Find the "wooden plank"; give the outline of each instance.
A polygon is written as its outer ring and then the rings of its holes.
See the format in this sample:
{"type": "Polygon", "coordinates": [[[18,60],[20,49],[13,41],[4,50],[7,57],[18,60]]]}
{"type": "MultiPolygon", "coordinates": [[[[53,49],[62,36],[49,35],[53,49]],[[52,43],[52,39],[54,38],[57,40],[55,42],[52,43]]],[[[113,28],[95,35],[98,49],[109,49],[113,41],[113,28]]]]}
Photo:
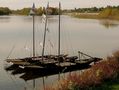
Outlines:
{"type": "Polygon", "coordinates": [[[23,66],[26,68],[45,68],[40,66],[34,65],[29,65],[27,66],[23,66]]]}
{"type": "MultiPolygon", "coordinates": [[[[65,67],[69,66],[76,65],[75,63],[65,62],[61,63],[60,64],[61,67],[65,67]]],[[[58,63],[55,65],[60,65],[58,63]]]]}
{"type": "Polygon", "coordinates": [[[23,61],[19,59],[7,59],[6,61],[9,63],[11,63],[19,65],[29,65],[31,63],[24,61],[23,61]]]}

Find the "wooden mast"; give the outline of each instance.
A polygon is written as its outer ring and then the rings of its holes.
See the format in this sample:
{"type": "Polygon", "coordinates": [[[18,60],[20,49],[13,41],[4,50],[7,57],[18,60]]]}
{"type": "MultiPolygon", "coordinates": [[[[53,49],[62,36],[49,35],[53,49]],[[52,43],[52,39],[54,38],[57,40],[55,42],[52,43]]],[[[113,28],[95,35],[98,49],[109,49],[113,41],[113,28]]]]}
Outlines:
{"type": "Polygon", "coordinates": [[[42,55],[42,63],[43,61],[44,54],[45,46],[46,35],[47,27],[47,23],[48,19],[47,18],[48,14],[47,16],[48,12],[49,2],[48,2],[46,10],[46,14],[45,25],[45,29],[44,33],[43,42],[42,55]]]}
{"type": "Polygon", "coordinates": [[[59,66],[60,64],[60,19],[61,9],[61,5],[59,1],[59,29],[58,34],[59,32],[58,37],[58,56],[59,66]]]}
{"type": "MultiPolygon", "coordinates": [[[[32,15],[33,21],[33,61],[35,57],[35,6],[34,2],[30,12],[30,15],[32,15]]],[[[33,81],[33,89],[35,89],[35,78],[33,81]]]]}
{"type": "Polygon", "coordinates": [[[32,46],[33,52],[33,60],[35,56],[35,4],[33,2],[33,5],[30,11],[30,15],[32,15],[33,23],[33,46],[32,44],[33,48],[32,46]]]}
{"type": "Polygon", "coordinates": [[[33,23],[33,48],[32,46],[33,50],[33,59],[35,56],[35,4],[33,2],[33,5],[30,11],[30,15],[32,15],[33,23]]]}
{"type": "Polygon", "coordinates": [[[33,15],[33,57],[35,57],[35,15],[33,15]]]}

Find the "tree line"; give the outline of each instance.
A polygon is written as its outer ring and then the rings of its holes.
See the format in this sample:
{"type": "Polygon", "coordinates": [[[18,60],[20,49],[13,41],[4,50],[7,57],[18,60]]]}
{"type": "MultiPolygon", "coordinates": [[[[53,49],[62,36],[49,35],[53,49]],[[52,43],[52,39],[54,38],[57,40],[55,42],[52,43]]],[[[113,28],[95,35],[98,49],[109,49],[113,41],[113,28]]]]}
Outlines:
{"type": "MultiPolygon", "coordinates": [[[[96,8],[98,7],[84,8],[80,8],[68,9],[62,10],[62,13],[70,13],[74,12],[81,13],[99,13],[105,10],[106,8],[106,10],[111,12],[113,8],[114,11],[119,11],[119,6],[108,6],[106,7],[102,7],[96,8]]],[[[29,13],[31,9],[32,8],[26,8],[14,10],[12,10],[7,7],[0,7],[0,15],[7,15],[11,14],[20,15],[29,15],[29,13]]],[[[58,15],[58,11],[59,13],[58,8],[54,7],[49,7],[48,10],[48,14],[53,15],[58,15]]],[[[36,11],[36,15],[42,15],[44,13],[45,15],[46,11],[45,7],[38,7],[40,8],[36,8],[35,13],[36,11]]]]}
{"type": "Polygon", "coordinates": [[[109,8],[113,9],[117,8],[115,9],[119,9],[119,6],[109,6],[105,7],[98,7],[100,8],[96,7],[84,8],[76,8],[68,10],[67,9],[63,10],[63,12],[68,13],[74,12],[85,13],[98,13],[104,10],[105,9],[109,8]]]}
{"type": "Polygon", "coordinates": [[[12,13],[10,9],[7,7],[0,7],[0,15],[8,15],[12,13]]]}
{"type": "Polygon", "coordinates": [[[66,14],[79,18],[83,18],[98,19],[106,19],[119,20],[119,6],[106,6],[108,7],[103,8],[105,7],[99,8],[94,7],[90,8],[84,8],[86,9],[82,8],[81,10],[81,8],[72,10],[65,11],[65,15],[66,14]]]}
{"type": "MultiPolygon", "coordinates": [[[[11,14],[20,15],[29,15],[29,13],[31,9],[32,8],[26,8],[14,10],[11,10],[7,7],[0,7],[0,15],[7,15],[11,14]]],[[[53,15],[58,15],[58,11],[59,13],[58,8],[54,7],[49,7],[48,10],[48,14],[53,15]]],[[[41,15],[46,13],[46,11],[45,7],[38,7],[40,8],[36,8],[35,11],[36,15],[41,15]]]]}

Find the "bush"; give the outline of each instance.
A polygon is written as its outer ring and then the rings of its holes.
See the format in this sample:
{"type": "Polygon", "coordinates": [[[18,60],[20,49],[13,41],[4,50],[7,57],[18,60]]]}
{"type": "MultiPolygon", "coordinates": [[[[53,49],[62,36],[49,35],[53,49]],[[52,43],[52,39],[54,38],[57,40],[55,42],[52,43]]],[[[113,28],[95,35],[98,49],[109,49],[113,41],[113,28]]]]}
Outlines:
{"type": "MultiPolygon", "coordinates": [[[[86,70],[80,74],[73,73],[75,74],[70,75],[65,79],[64,79],[61,81],[60,82],[56,88],[51,87],[48,89],[46,90],[95,90],[96,88],[96,86],[101,86],[101,85],[106,88],[108,87],[105,83],[104,86],[102,84],[106,82],[115,80],[119,75],[119,51],[116,52],[111,55],[113,56],[107,57],[107,59],[106,60],[102,60],[102,61],[97,63],[91,67],[92,68],[86,70]]],[[[98,90],[102,89],[98,87],[100,89],[98,90]]]]}
{"type": "Polygon", "coordinates": [[[103,11],[102,10],[99,14],[99,18],[114,19],[119,19],[119,9],[110,7],[105,8],[103,11]]]}

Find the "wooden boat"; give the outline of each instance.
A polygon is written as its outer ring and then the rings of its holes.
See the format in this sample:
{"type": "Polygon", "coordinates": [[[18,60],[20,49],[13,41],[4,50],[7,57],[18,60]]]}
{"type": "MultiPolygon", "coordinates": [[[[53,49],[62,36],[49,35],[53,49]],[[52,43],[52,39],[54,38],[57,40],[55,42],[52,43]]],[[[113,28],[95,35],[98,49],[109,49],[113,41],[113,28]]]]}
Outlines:
{"type": "Polygon", "coordinates": [[[44,55],[45,47],[45,42],[47,27],[47,17],[49,16],[47,16],[49,4],[47,5],[46,14],[45,26],[44,35],[43,43],[42,54],[41,56],[36,56],[35,53],[35,31],[34,22],[35,12],[33,10],[35,9],[35,5],[33,4],[32,10],[31,12],[33,19],[33,53],[32,57],[28,57],[15,59],[6,59],[7,62],[10,62],[16,65],[18,65],[22,68],[24,69],[25,68],[46,68],[44,69],[51,68],[58,68],[56,67],[61,68],[68,67],[72,66],[71,67],[75,65],[83,66],[84,64],[84,66],[88,65],[92,62],[95,62],[101,60],[100,58],[95,58],[79,51],[78,53],[82,55],[89,57],[87,58],[86,58],[83,60],[82,61],[79,54],[79,58],[78,56],[70,56],[63,54],[60,53],[60,22],[61,6],[59,2],[59,23],[58,38],[58,55],[44,55]]]}

